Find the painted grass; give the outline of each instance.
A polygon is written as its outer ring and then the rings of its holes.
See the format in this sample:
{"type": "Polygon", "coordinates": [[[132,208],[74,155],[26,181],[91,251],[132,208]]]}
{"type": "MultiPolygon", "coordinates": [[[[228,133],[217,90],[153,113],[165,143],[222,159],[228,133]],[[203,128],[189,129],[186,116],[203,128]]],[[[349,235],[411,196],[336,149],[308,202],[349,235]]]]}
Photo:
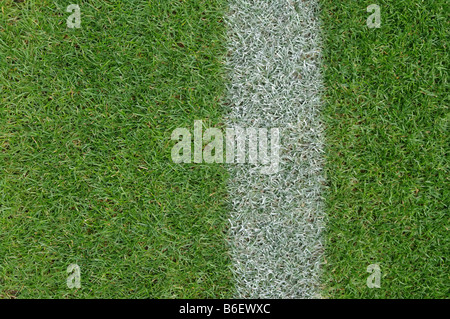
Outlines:
{"type": "Polygon", "coordinates": [[[229,49],[231,53],[227,64],[231,80],[228,90],[230,110],[227,116],[228,125],[246,127],[274,127],[280,129],[280,157],[279,170],[269,175],[262,174],[258,165],[240,165],[230,166],[229,188],[230,208],[230,234],[235,277],[236,298],[317,298],[320,294],[319,287],[320,281],[319,277],[323,251],[324,212],[323,207],[323,127],[320,122],[320,93],[322,86],[320,71],[320,52],[318,4],[316,0],[298,0],[294,1],[278,0],[230,0],[227,22],[229,26],[229,49]]]}
{"type": "Polygon", "coordinates": [[[327,198],[328,213],[326,261],[324,283],[329,298],[449,298],[449,191],[448,148],[449,144],[448,123],[449,119],[448,64],[450,60],[448,47],[449,25],[448,4],[445,0],[427,1],[410,0],[394,1],[340,1],[322,0],[322,24],[324,32],[324,67],[326,91],[324,99],[326,104],[325,119],[327,127],[327,176],[329,183],[327,198]],[[373,2],[381,6],[382,24],[380,29],[368,29],[366,25],[366,7],[373,2]],[[367,265],[376,263],[380,265],[382,273],[381,289],[370,289],[366,287],[367,265]]]}
{"type": "Polygon", "coordinates": [[[225,170],[217,165],[174,165],[170,159],[170,134],[175,127],[192,127],[194,119],[203,119],[206,125],[215,125],[221,117],[220,102],[223,91],[222,59],[224,48],[223,0],[163,1],[80,1],[82,23],[80,29],[67,29],[65,8],[73,1],[27,1],[20,3],[8,0],[0,3],[0,296],[4,298],[126,298],[192,298],[227,297],[232,287],[226,243],[225,170]],[[69,290],[66,285],[66,268],[71,262],[81,266],[81,290],[69,290]]]}

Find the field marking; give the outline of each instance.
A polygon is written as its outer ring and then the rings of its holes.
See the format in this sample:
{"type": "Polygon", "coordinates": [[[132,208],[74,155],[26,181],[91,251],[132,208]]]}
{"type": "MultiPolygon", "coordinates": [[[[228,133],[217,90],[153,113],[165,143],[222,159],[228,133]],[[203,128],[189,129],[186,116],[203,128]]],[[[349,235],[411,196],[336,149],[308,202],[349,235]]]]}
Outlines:
{"type": "Polygon", "coordinates": [[[322,194],[324,181],[323,172],[323,129],[320,119],[322,81],[320,73],[321,45],[319,30],[318,0],[297,1],[285,0],[229,0],[228,27],[228,53],[227,66],[229,74],[228,95],[229,111],[226,117],[228,127],[236,126],[262,128],[277,127],[282,128],[279,172],[271,175],[261,175],[258,165],[240,164],[229,167],[230,239],[237,298],[320,298],[318,289],[320,268],[322,261],[322,233],[324,225],[324,218],[322,194]]]}

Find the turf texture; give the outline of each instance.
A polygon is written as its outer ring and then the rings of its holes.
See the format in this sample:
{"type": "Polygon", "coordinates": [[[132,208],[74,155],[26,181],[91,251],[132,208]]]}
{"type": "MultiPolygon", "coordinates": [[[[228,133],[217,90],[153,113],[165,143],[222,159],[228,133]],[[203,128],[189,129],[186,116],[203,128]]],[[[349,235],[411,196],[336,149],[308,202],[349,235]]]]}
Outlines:
{"type": "Polygon", "coordinates": [[[448,161],[449,139],[448,129],[449,113],[448,71],[449,53],[448,3],[442,0],[430,1],[409,0],[393,1],[338,1],[322,0],[322,23],[324,42],[324,76],[326,89],[324,95],[327,144],[326,168],[328,183],[327,202],[328,224],[323,283],[324,295],[329,298],[448,298],[450,286],[448,260],[449,252],[449,170],[448,161]],[[366,7],[373,3],[379,4],[381,11],[381,28],[369,29],[366,25],[366,7]],[[381,271],[381,288],[371,290],[366,286],[367,268],[370,264],[379,264],[381,271]]]}
{"type": "Polygon", "coordinates": [[[192,128],[194,119],[203,119],[205,125],[212,126],[220,122],[223,91],[224,24],[222,20],[224,4],[221,0],[165,1],[79,1],[81,12],[81,28],[69,29],[66,24],[68,1],[27,1],[19,3],[9,0],[0,2],[0,256],[0,298],[196,298],[227,297],[232,287],[226,240],[225,169],[219,165],[175,164],[170,160],[171,132],[178,127],[192,128]],[[66,285],[67,267],[74,262],[81,267],[81,289],[70,290],[66,285]]]}

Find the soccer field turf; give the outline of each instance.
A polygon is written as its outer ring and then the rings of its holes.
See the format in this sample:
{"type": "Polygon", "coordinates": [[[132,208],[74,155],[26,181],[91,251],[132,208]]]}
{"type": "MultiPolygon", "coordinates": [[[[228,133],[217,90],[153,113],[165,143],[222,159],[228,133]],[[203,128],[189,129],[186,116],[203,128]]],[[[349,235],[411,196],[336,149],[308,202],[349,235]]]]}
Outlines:
{"type": "Polygon", "coordinates": [[[448,4],[445,0],[429,1],[408,0],[402,1],[340,1],[322,0],[322,26],[325,40],[323,65],[326,90],[324,95],[327,144],[327,176],[329,188],[327,194],[327,237],[324,273],[325,296],[338,298],[448,298],[449,276],[448,258],[449,254],[449,189],[448,154],[449,146],[448,119],[449,92],[448,73],[449,52],[448,45],[448,4]],[[365,25],[369,13],[365,12],[366,6],[376,2],[381,7],[381,28],[369,30],[365,25]],[[368,289],[366,285],[367,266],[378,263],[382,273],[380,289],[368,289]]]}
{"type": "MultiPolygon", "coordinates": [[[[229,233],[230,200],[240,208],[238,183],[231,186],[226,164],[174,163],[171,157],[173,129],[185,127],[191,130],[195,120],[202,120],[205,127],[223,128],[229,106],[226,89],[228,80],[225,61],[232,55],[228,43],[235,34],[227,33],[228,0],[81,1],[81,28],[68,28],[66,7],[76,1],[0,0],[0,298],[227,298],[236,296],[237,284],[253,284],[250,278],[270,278],[270,271],[286,271],[273,260],[250,271],[240,271],[240,283],[236,279],[229,233]],[[81,289],[67,288],[68,264],[81,266],[81,289]]],[[[448,298],[450,284],[448,258],[450,252],[449,233],[448,106],[449,16],[445,0],[355,1],[320,0],[320,11],[307,11],[320,17],[322,43],[315,43],[320,54],[323,83],[321,118],[325,137],[324,250],[312,256],[321,260],[320,295],[324,298],[448,298]],[[374,2],[381,7],[381,28],[368,29],[366,7],[374,2]],[[381,266],[381,288],[371,290],[366,284],[368,265],[381,266]]],[[[301,13],[303,6],[315,6],[317,0],[286,0],[285,7],[301,13]]],[[[260,35],[270,39],[270,32],[265,33],[263,20],[260,35]]],[[[251,237],[241,241],[244,254],[251,237]]],[[[252,5],[252,0],[243,0],[239,5],[252,5]]]]}
{"type": "Polygon", "coordinates": [[[82,3],[81,29],[66,28],[68,1],[49,1],[1,2],[0,49],[0,168],[0,296],[9,297],[182,298],[227,297],[232,286],[226,242],[225,169],[217,165],[177,165],[170,160],[171,132],[176,127],[190,127],[195,119],[202,119],[210,126],[220,123],[222,93],[224,85],[221,59],[224,55],[223,1],[86,1],[82,3]],[[81,267],[82,289],[72,291],[66,287],[67,266],[73,263],[81,267]]]}

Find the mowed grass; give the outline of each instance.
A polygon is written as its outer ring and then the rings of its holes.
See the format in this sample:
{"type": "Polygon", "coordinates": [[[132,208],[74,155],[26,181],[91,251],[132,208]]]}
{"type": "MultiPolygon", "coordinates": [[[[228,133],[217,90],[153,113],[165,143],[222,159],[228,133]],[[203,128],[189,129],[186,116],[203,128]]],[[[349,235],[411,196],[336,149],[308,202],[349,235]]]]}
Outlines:
{"type": "Polygon", "coordinates": [[[449,19],[448,2],[444,0],[426,1],[415,0],[377,1],[340,1],[322,0],[322,25],[324,33],[325,117],[327,128],[327,177],[330,185],[327,194],[328,225],[324,275],[324,295],[329,298],[449,298],[449,273],[449,168],[448,164],[449,138],[449,85],[448,78],[449,60],[449,19]],[[370,29],[366,26],[367,6],[374,3],[381,7],[381,29],[370,29]],[[379,264],[381,271],[381,289],[369,289],[365,284],[369,274],[366,270],[370,264],[379,264]]]}
{"type": "Polygon", "coordinates": [[[0,3],[0,298],[195,298],[228,297],[232,288],[226,242],[225,169],[218,165],[174,164],[170,157],[172,131],[178,127],[193,128],[194,119],[203,119],[205,125],[212,126],[220,122],[223,85],[224,24],[222,20],[224,5],[222,0],[77,1],[81,8],[81,29],[68,29],[66,7],[74,1],[26,0],[22,3],[6,0],[0,3]],[[66,284],[68,265],[73,263],[81,267],[81,289],[70,290],[66,284]]]}

